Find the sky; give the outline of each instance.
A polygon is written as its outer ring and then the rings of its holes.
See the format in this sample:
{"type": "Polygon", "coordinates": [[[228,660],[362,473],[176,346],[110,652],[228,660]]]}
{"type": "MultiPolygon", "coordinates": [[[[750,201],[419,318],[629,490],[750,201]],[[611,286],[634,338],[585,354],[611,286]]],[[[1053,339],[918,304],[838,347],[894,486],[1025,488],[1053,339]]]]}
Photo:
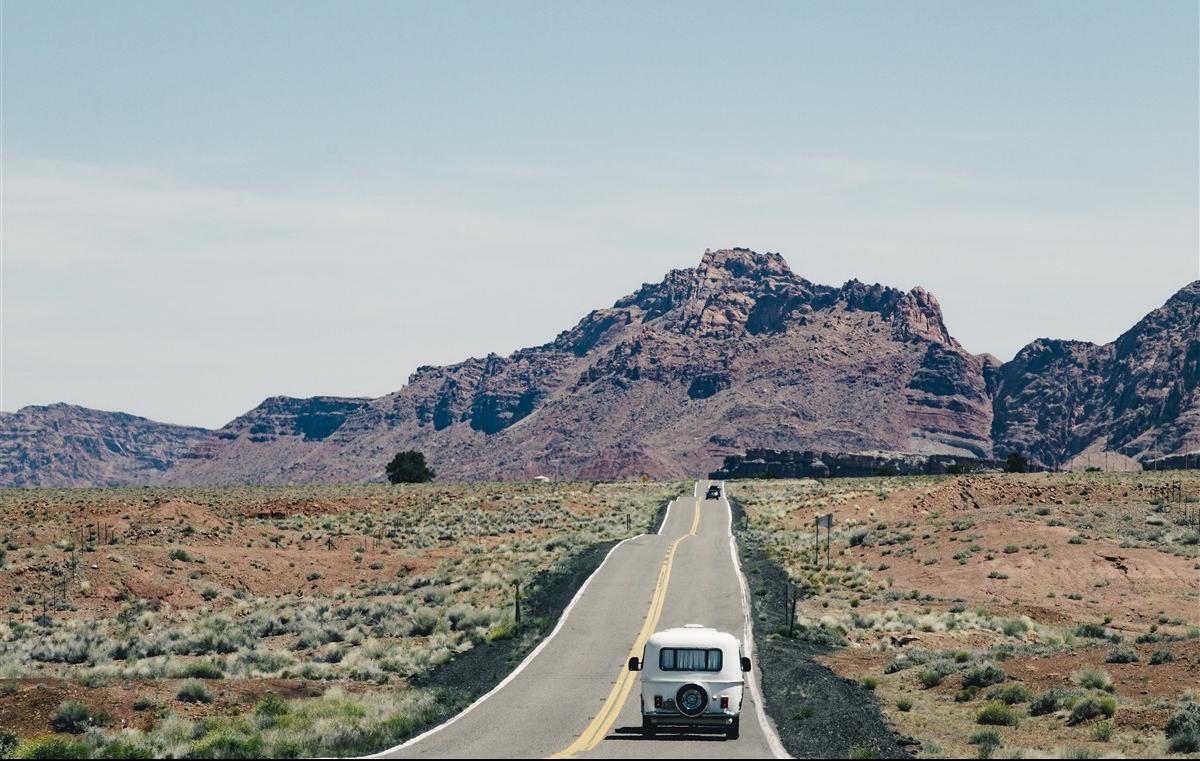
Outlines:
{"type": "Polygon", "coordinates": [[[67,2],[3,0],[0,10],[2,360],[0,410],[61,401],[216,428],[271,395],[380,395],[400,388],[414,369],[544,343],[588,313],[677,268],[696,265],[705,249],[740,246],[781,253],[799,275],[835,286],[851,278],[934,292],[952,334],[970,351],[1007,358],[1039,336],[1109,342],[1200,274],[1200,21],[1196,2],[602,3],[67,2]]]}

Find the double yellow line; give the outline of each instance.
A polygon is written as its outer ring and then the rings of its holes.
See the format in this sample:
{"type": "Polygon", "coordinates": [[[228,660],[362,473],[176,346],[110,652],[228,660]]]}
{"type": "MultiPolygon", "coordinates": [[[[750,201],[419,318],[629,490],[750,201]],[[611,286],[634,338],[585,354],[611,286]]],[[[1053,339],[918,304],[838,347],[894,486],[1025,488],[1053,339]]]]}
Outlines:
{"type": "MultiPolygon", "coordinates": [[[[550,758],[567,758],[592,749],[605,737],[615,721],[637,679],[636,672],[630,672],[622,663],[622,670],[600,710],[578,738],[566,748],[550,756],[550,758]]],[[[661,567],[646,619],[627,657],[641,657],[647,639],[654,632],[662,613],[674,558],[679,544],[686,538],[697,534],[700,518],[700,500],[696,499],[693,520],[689,534],[680,536],[672,543],[661,567]]]]}

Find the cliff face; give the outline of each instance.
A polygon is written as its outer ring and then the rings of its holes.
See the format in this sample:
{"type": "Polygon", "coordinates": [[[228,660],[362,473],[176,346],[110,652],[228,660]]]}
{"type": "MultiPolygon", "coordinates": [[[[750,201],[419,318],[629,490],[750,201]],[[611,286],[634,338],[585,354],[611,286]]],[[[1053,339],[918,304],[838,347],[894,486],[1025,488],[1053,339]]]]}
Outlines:
{"type": "Polygon", "coordinates": [[[919,288],[907,292],[851,280],[840,288],[814,284],[793,273],[781,256],[737,249],[706,252],[698,267],[673,271],[604,309],[595,310],[545,345],[441,367],[421,367],[402,390],[351,409],[337,428],[318,442],[290,436],[251,442],[247,419],[225,427],[238,436],[206,443],[203,457],[191,459],[167,476],[171,480],[221,481],[233,469],[243,478],[268,481],[380,478],[384,462],[399,448],[421,448],[444,478],[476,478],[677,476],[714,469],[725,455],[749,446],[844,450],[881,449],[985,456],[990,453],[991,410],[981,360],[965,352],[947,332],[936,299],[919,288]],[[262,462],[253,473],[234,463],[262,462]]]}
{"type": "Polygon", "coordinates": [[[757,448],[831,453],[882,452],[1002,459],[1012,449],[1025,451],[1039,464],[1055,465],[1099,446],[1142,458],[1200,449],[1200,281],[1192,283],[1110,345],[1043,339],[1028,345],[1011,362],[967,354],[947,330],[936,299],[920,287],[907,291],[852,280],[839,287],[815,284],[793,273],[781,256],[734,249],[706,252],[697,267],[676,270],[583,319],[544,345],[440,367],[420,367],[401,390],[376,399],[273,397],[216,432],[170,426],[128,416],[59,405],[0,416],[0,477],[6,485],[145,483],[303,483],[383,479],[383,466],[399,449],[420,448],[443,479],[521,479],[541,474],[562,478],[682,477],[715,470],[726,456],[757,448]]]}
{"type": "Polygon", "coordinates": [[[995,393],[992,435],[996,453],[1021,449],[1047,465],[1063,464],[1086,449],[1103,448],[1142,460],[1200,448],[1200,280],[1185,287],[1112,343],[1101,345],[1082,342],[1042,339],[1029,344],[999,370],[995,393]]]}
{"type": "Polygon", "coordinates": [[[47,406],[30,406],[13,413],[0,413],[0,485],[18,487],[112,486],[157,481],[195,443],[204,440],[210,432],[204,429],[165,424],[122,413],[100,411],[67,404],[55,404],[47,406]]]}

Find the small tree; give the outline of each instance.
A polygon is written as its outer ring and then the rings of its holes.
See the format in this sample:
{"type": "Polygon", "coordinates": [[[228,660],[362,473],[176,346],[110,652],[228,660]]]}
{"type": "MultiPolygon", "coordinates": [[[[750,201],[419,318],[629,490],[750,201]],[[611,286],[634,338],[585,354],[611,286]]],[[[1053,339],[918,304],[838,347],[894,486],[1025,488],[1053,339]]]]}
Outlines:
{"type": "Polygon", "coordinates": [[[391,483],[419,483],[432,481],[435,476],[435,471],[427,467],[424,454],[416,449],[398,453],[386,467],[387,477],[391,483]]]}
{"type": "Polygon", "coordinates": [[[1009,453],[1007,458],[1006,471],[1012,473],[1023,473],[1027,472],[1028,466],[1028,461],[1027,457],[1019,452],[1014,451],[1009,453]]]}

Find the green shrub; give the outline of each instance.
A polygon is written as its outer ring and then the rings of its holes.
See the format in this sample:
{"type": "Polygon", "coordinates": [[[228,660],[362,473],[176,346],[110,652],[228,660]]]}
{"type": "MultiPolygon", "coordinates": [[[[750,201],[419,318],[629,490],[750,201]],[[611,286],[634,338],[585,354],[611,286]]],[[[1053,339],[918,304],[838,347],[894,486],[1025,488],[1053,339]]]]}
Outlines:
{"type": "Polygon", "coordinates": [[[968,671],[964,674],[962,683],[964,687],[971,687],[980,688],[1003,682],[1006,677],[1005,672],[1000,668],[994,664],[988,663],[968,671]]]}
{"type": "Polygon", "coordinates": [[[210,733],[193,743],[188,754],[189,758],[240,759],[263,758],[263,739],[260,733],[245,734],[228,727],[223,727],[210,733]]]}
{"type": "Polygon", "coordinates": [[[1020,684],[1013,683],[994,689],[988,693],[988,700],[997,700],[1007,705],[1011,705],[1029,702],[1033,697],[1032,693],[1024,686],[1020,684]]]}
{"type": "Polygon", "coordinates": [[[998,701],[993,701],[980,708],[976,715],[976,722],[983,725],[1016,726],[1019,722],[1017,715],[1008,705],[998,701]]]}
{"type": "Polygon", "coordinates": [[[1002,630],[1005,635],[1011,637],[1016,637],[1028,632],[1028,625],[1023,619],[1015,618],[1004,621],[1002,625],[1002,630]]]}
{"type": "Polygon", "coordinates": [[[181,548],[175,548],[169,554],[169,559],[184,562],[188,562],[192,559],[187,551],[181,548]]]}
{"type": "Polygon", "coordinates": [[[862,678],[861,682],[862,686],[869,690],[874,691],[878,685],[878,681],[875,677],[871,676],[867,676],[862,678]]]}
{"type": "Polygon", "coordinates": [[[184,702],[195,702],[208,703],[212,701],[212,694],[202,682],[195,679],[189,679],[181,685],[176,698],[184,702]]]}
{"type": "Polygon", "coordinates": [[[112,759],[155,759],[155,753],[148,747],[126,740],[117,740],[105,745],[99,754],[99,758],[112,759]]]}
{"type": "Polygon", "coordinates": [[[901,697],[896,702],[896,708],[902,712],[909,712],[912,708],[913,704],[911,699],[907,697],[901,697]]]}
{"type": "Polygon", "coordinates": [[[864,744],[861,744],[850,747],[848,757],[851,759],[872,759],[876,758],[874,749],[870,746],[864,744]]]}
{"type": "Polygon", "coordinates": [[[1112,739],[1115,733],[1115,725],[1110,719],[1096,723],[1093,727],[1092,732],[1092,739],[1097,742],[1107,743],[1112,739]]]}
{"type": "Polygon", "coordinates": [[[417,636],[427,636],[432,634],[440,621],[440,617],[437,611],[431,608],[421,608],[414,612],[410,623],[409,630],[410,635],[417,636]]]}
{"type": "Polygon", "coordinates": [[[6,758],[10,756],[14,750],[19,744],[18,738],[15,732],[5,727],[0,727],[0,758],[6,758]]]}
{"type": "Polygon", "coordinates": [[[255,706],[254,711],[255,715],[276,718],[286,715],[290,712],[290,705],[285,699],[275,693],[268,693],[255,706]]]}
{"type": "Polygon", "coordinates": [[[52,727],[57,731],[75,734],[83,733],[88,728],[90,721],[90,716],[88,707],[82,703],[75,701],[64,701],[60,705],[51,722],[52,727]]]}
{"type": "Polygon", "coordinates": [[[1110,692],[1116,691],[1111,676],[1106,670],[1091,665],[1083,667],[1072,674],[1072,679],[1081,686],[1088,689],[1095,689],[1110,692]]]}
{"type": "Polygon", "coordinates": [[[930,667],[921,670],[918,675],[918,679],[923,686],[928,689],[939,685],[943,680],[947,673],[942,669],[934,667],[930,667]]]}
{"type": "Polygon", "coordinates": [[[1002,744],[1002,739],[999,733],[995,730],[988,729],[972,735],[969,739],[967,743],[978,746],[979,750],[978,754],[980,758],[990,758],[994,753],[1002,744]]]}
{"type": "Polygon", "coordinates": [[[1074,630],[1074,636],[1097,639],[1105,639],[1108,635],[1108,631],[1102,624],[1092,623],[1086,623],[1078,625],[1074,630]]]}
{"type": "Polygon", "coordinates": [[[1116,700],[1109,696],[1088,695],[1077,701],[1072,709],[1068,723],[1074,725],[1102,716],[1106,718],[1111,718],[1115,715],[1116,707],[1116,700]]]}
{"type": "Polygon", "coordinates": [[[1040,695],[1030,702],[1028,710],[1031,716],[1039,716],[1053,713],[1061,709],[1066,696],[1066,692],[1060,688],[1051,688],[1040,695]]]}
{"type": "Polygon", "coordinates": [[[1140,657],[1136,650],[1131,647],[1119,645],[1110,649],[1105,662],[1122,664],[1138,662],[1140,657]]]}
{"type": "Polygon", "coordinates": [[[1173,651],[1163,648],[1158,648],[1152,654],[1150,660],[1150,665],[1159,665],[1175,661],[1176,657],[1173,651]]]}
{"type": "Polygon", "coordinates": [[[511,639],[516,633],[515,623],[508,621],[504,621],[494,626],[488,633],[485,639],[489,642],[493,642],[511,639]]]}
{"type": "Polygon", "coordinates": [[[1191,753],[1200,752],[1200,705],[1193,703],[1184,703],[1179,708],[1169,719],[1165,729],[1170,750],[1175,753],[1191,753]]]}
{"type": "Polygon", "coordinates": [[[177,674],[177,678],[216,679],[220,679],[224,677],[224,673],[221,667],[218,663],[208,660],[199,660],[186,664],[177,674]]]}
{"type": "Polygon", "coordinates": [[[17,759],[89,759],[92,754],[92,748],[88,743],[55,736],[49,736],[28,741],[23,744],[12,753],[12,758],[17,759]]]}

